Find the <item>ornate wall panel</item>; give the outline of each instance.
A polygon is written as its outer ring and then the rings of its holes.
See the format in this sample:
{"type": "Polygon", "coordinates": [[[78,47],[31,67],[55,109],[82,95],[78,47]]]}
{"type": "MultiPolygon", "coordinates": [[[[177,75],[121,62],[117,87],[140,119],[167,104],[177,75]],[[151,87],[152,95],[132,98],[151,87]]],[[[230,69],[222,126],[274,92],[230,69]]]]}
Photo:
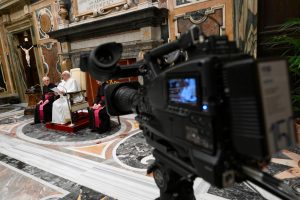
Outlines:
{"type": "Polygon", "coordinates": [[[47,7],[42,8],[35,11],[37,22],[37,27],[39,35],[39,39],[45,39],[50,37],[46,34],[49,32],[54,30],[54,21],[52,13],[51,6],[47,6],[47,7]]]}
{"type": "Polygon", "coordinates": [[[51,81],[55,83],[61,80],[61,78],[60,74],[57,70],[58,55],[57,44],[55,43],[47,43],[49,44],[41,45],[41,46],[43,58],[43,63],[44,75],[46,75],[48,71],[48,75],[51,79],[51,81]]]}
{"type": "Polygon", "coordinates": [[[173,40],[188,29],[192,25],[196,25],[200,27],[206,35],[227,35],[230,40],[234,40],[234,19],[234,5],[235,1],[231,0],[215,0],[183,1],[173,0],[168,3],[169,13],[169,17],[168,21],[169,27],[169,39],[173,40]]]}
{"type": "Polygon", "coordinates": [[[186,32],[192,25],[196,25],[199,26],[206,36],[207,35],[220,35],[225,30],[224,23],[224,7],[222,6],[218,6],[220,7],[202,9],[197,11],[189,12],[185,13],[183,16],[177,17],[177,34],[180,34],[186,32]]]}
{"type": "MultiPolygon", "coordinates": [[[[110,14],[110,13],[117,12],[130,9],[130,8],[135,6],[140,2],[137,0],[72,0],[72,6],[71,13],[72,11],[71,21],[77,21],[84,20],[88,17],[98,17],[110,14]]],[[[61,13],[65,13],[65,6],[64,5],[60,11],[61,13]]],[[[63,14],[62,19],[65,19],[66,14],[63,14]]]]}

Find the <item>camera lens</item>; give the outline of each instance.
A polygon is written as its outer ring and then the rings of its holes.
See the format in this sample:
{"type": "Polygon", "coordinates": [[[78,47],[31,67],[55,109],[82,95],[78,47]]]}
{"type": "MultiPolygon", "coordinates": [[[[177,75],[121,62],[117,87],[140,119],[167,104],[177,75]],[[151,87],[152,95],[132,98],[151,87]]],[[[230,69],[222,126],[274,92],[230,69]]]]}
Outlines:
{"type": "Polygon", "coordinates": [[[114,99],[114,104],[117,109],[121,112],[122,112],[126,113],[131,111],[132,109],[133,104],[138,97],[137,92],[138,91],[134,89],[127,86],[122,86],[124,87],[121,87],[117,90],[113,99],[114,99]]]}

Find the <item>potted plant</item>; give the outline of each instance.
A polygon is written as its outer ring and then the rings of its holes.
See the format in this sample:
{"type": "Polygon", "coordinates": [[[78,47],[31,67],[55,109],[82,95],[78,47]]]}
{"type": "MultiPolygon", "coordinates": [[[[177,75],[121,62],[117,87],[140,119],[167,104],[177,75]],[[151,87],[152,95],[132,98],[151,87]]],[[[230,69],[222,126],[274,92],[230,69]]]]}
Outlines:
{"type": "Polygon", "coordinates": [[[286,57],[288,61],[288,67],[291,79],[291,95],[294,117],[295,115],[296,128],[298,144],[300,144],[300,17],[295,19],[289,20],[282,25],[279,29],[279,35],[272,37],[269,43],[272,48],[279,48],[283,50],[282,56],[286,57]]]}

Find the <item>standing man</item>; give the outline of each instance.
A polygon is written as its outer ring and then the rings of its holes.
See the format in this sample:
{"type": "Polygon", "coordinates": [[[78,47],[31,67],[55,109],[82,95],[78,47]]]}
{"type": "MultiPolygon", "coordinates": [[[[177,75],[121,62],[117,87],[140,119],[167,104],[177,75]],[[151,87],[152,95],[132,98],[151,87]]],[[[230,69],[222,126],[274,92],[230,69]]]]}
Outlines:
{"type": "MultiPolygon", "coordinates": [[[[62,80],[57,87],[58,91],[58,95],[60,95],[60,98],[55,101],[54,100],[52,111],[52,123],[64,124],[70,121],[71,117],[67,99],[66,93],[79,91],[80,89],[75,79],[71,78],[70,72],[65,70],[62,74],[62,80]]],[[[73,99],[74,103],[79,102],[83,100],[83,96],[79,95],[73,99]]]]}
{"type": "Polygon", "coordinates": [[[43,83],[42,94],[42,98],[36,106],[34,118],[34,124],[36,124],[42,122],[47,122],[51,121],[52,115],[52,105],[54,101],[55,97],[54,93],[50,90],[55,87],[57,86],[52,83],[50,83],[50,81],[49,77],[46,76],[42,78],[43,83]]]}

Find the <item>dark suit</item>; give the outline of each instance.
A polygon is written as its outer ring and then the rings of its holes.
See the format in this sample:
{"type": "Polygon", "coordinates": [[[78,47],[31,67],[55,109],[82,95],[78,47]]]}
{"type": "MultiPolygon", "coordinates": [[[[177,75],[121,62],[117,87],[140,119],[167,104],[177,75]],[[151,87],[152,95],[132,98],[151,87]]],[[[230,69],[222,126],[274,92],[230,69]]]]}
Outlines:
{"type": "Polygon", "coordinates": [[[55,96],[51,89],[57,86],[51,83],[47,86],[43,86],[42,92],[42,99],[40,99],[44,102],[41,104],[37,104],[36,106],[34,119],[34,123],[39,123],[42,121],[44,122],[48,122],[52,120],[52,105],[55,99],[55,96]],[[40,117],[40,109],[42,105],[43,105],[43,119],[41,120],[40,117]],[[46,100],[50,101],[48,103],[44,105],[42,104],[46,101],[46,100]]]}

